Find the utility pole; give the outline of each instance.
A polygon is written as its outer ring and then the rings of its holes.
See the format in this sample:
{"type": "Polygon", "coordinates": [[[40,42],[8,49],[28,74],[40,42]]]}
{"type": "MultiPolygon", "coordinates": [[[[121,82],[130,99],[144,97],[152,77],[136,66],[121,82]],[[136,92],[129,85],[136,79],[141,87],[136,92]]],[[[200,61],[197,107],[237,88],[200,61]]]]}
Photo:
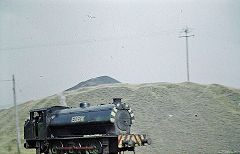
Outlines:
{"type": "Polygon", "coordinates": [[[190,28],[186,27],[183,32],[186,34],[182,36],[180,36],[180,38],[185,37],[186,41],[186,59],[187,73],[187,81],[189,82],[190,81],[189,68],[189,60],[188,45],[188,37],[191,37],[195,35],[188,35],[188,33],[190,33],[189,29],[190,28]]]}
{"type": "Polygon", "coordinates": [[[17,140],[18,146],[18,153],[21,153],[21,144],[20,133],[19,129],[18,114],[17,105],[16,100],[16,96],[15,83],[15,79],[14,75],[12,75],[13,89],[13,97],[15,109],[15,113],[16,127],[17,140]]]}

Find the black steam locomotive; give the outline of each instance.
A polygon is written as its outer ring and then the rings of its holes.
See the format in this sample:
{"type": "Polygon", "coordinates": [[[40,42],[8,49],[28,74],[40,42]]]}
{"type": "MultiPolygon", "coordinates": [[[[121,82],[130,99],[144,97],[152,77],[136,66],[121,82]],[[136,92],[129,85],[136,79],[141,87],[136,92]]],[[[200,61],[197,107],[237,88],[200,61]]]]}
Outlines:
{"type": "Polygon", "coordinates": [[[120,98],[114,98],[112,104],[92,106],[88,103],[80,103],[80,108],[71,108],[63,106],[54,106],[49,108],[45,108],[30,110],[30,119],[25,121],[24,130],[24,139],[27,141],[24,145],[25,148],[35,148],[37,154],[43,153],[48,154],[52,154],[75,153],[79,154],[86,153],[100,153],[106,154],[111,153],[115,154],[124,151],[134,151],[136,146],[142,146],[146,144],[150,144],[151,140],[147,138],[145,134],[130,134],[130,128],[134,121],[134,114],[130,107],[124,103],[122,103],[120,98]]]}

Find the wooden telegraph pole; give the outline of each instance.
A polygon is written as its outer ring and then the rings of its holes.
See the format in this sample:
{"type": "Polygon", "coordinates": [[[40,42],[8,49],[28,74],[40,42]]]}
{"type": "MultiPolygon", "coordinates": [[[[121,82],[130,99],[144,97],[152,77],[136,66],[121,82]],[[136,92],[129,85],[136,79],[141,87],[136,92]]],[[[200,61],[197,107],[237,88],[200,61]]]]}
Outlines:
{"type": "Polygon", "coordinates": [[[20,135],[19,126],[18,117],[18,113],[16,99],[16,92],[15,88],[16,90],[15,85],[15,79],[14,75],[12,75],[13,89],[13,98],[15,110],[15,113],[16,127],[17,140],[18,146],[18,153],[21,153],[21,142],[20,135]]]}
{"type": "Polygon", "coordinates": [[[195,35],[188,35],[188,33],[190,33],[189,29],[190,28],[186,27],[183,32],[186,34],[182,36],[179,37],[182,38],[180,37],[185,37],[186,41],[186,59],[187,73],[187,79],[188,83],[190,80],[190,76],[189,73],[190,75],[189,70],[189,60],[188,45],[188,37],[191,37],[195,35]]]}

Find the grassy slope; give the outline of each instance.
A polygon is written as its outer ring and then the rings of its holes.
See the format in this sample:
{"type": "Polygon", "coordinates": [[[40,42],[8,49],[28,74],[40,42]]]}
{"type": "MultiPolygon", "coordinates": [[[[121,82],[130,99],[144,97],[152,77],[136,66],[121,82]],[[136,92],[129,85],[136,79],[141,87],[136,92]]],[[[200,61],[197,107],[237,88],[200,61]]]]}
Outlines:
{"type": "MultiPolygon", "coordinates": [[[[152,84],[131,85],[125,84],[107,85],[85,88],[69,92],[65,92],[67,99],[67,105],[77,107],[80,101],[84,101],[89,102],[93,105],[104,103],[111,103],[113,97],[122,97],[124,102],[130,105],[135,112],[136,122],[132,129],[132,133],[147,133],[152,139],[154,143],[150,146],[137,148],[137,150],[146,153],[159,153],[157,152],[166,153],[216,153],[221,150],[230,151],[240,151],[240,90],[216,85],[202,85],[191,83],[172,84],[166,83],[156,83],[152,84]]],[[[0,111],[0,154],[4,153],[15,153],[16,149],[14,111],[11,107],[10,109],[0,111]]],[[[23,135],[23,128],[24,120],[28,118],[28,112],[30,109],[50,106],[54,105],[58,105],[58,100],[56,96],[51,96],[41,100],[32,101],[19,105],[20,123],[22,142],[24,144],[23,135]]],[[[23,147],[23,153],[33,153],[36,151],[26,150],[23,147]]]]}

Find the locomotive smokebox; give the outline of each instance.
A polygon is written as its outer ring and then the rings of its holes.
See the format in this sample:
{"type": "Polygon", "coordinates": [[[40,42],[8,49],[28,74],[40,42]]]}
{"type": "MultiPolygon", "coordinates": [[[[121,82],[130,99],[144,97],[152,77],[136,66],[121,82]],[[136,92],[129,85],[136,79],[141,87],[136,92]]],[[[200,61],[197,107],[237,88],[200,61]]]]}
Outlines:
{"type": "Polygon", "coordinates": [[[116,104],[121,103],[121,99],[123,98],[113,98],[113,104],[116,104]]]}
{"type": "Polygon", "coordinates": [[[84,102],[82,102],[79,104],[80,108],[83,108],[90,107],[90,103],[84,102]]]}

